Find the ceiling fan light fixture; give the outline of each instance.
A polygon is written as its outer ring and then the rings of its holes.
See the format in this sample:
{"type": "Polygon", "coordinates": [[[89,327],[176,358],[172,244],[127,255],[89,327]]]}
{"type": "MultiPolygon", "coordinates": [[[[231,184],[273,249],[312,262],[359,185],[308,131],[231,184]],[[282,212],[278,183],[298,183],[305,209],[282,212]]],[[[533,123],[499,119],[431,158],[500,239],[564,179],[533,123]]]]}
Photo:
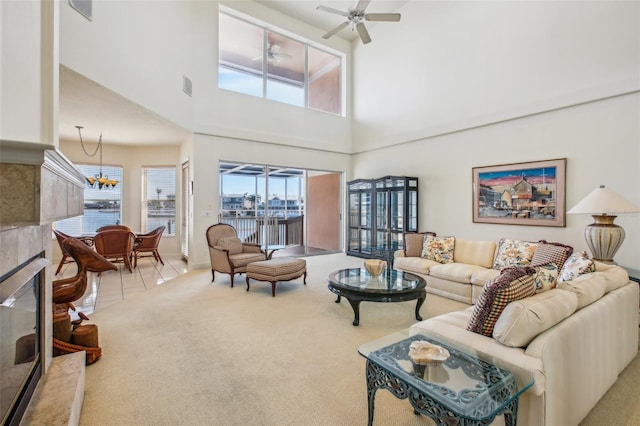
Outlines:
{"type": "Polygon", "coordinates": [[[367,44],[371,42],[371,38],[363,21],[386,22],[399,22],[401,18],[401,14],[397,13],[374,13],[366,14],[365,10],[371,0],[359,0],[354,8],[344,11],[320,5],[316,9],[321,11],[330,13],[345,17],[347,20],[322,36],[324,39],[328,39],[345,28],[350,24],[353,32],[354,28],[358,33],[363,44],[367,44]]]}

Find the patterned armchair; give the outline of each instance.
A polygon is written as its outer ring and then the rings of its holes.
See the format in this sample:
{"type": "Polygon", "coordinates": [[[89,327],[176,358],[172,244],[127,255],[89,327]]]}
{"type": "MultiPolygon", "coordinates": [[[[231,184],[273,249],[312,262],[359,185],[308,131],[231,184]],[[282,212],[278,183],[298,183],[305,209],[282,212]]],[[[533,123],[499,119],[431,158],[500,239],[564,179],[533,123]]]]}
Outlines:
{"type": "Polygon", "coordinates": [[[249,263],[266,260],[266,254],[262,252],[259,245],[251,243],[244,243],[238,238],[236,229],[230,225],[218,223],[213,225],[208,228],[206,233],[209,249],[212,273],[212,281],[214,281],[216,271],[230,275],[231,288],[234,284],[234,275],[241,273],[246,272],[246,267],[249,263]]]}

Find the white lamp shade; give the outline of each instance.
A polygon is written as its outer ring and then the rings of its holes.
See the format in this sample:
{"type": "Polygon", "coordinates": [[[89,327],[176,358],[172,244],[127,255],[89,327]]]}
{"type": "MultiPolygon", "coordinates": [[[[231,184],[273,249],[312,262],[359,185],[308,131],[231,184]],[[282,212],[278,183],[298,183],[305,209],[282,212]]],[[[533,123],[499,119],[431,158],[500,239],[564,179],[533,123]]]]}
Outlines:
{"type": "Polygon", "coordinates": [[[602,185],[594,190],[566,213],[571,214],[606,214],[635,213],[640,212],[640,207],[628,201],[614,191],[602,185]]]}

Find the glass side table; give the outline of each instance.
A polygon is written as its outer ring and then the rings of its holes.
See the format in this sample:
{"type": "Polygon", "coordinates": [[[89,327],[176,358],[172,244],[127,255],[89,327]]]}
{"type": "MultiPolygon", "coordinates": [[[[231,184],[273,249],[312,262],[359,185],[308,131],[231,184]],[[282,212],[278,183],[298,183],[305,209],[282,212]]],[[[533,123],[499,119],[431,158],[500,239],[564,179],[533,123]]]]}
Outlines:
{"type": "Polygon", "coordinates": [[[361,355],[366,358],[366,376],[368,400],[368,426],[373,423],[375,393],[379,389],[386,389],[399,399],[408,398],[416,414],[422,414],[431,418],[439,425],[489,425],[497,415],[504,415],[505,425],[515,425],[517,420],[518,398],[523,392],[533,385],[533,380],[520,387],[516,382],[513,374],[490,363],[422,335],[409,336],[407,329],[361,345],[358,350],[361,355]],[[408,354],[410,344],[418,339],[441,346],[449,351],[450,357],[441,364],[415,365],[408,354]]]}

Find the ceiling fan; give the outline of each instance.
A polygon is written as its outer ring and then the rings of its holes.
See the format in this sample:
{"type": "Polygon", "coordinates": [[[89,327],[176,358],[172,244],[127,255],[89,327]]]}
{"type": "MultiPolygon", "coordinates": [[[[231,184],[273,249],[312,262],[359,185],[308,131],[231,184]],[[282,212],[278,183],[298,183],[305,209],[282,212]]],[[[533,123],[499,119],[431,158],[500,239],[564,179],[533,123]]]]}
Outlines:
{"type": "Polygon", "coordinates": [[[316,9],[322,11],[339,15],[347,18],[347,20],[324,35],[323,38],[328,39],[351,24],[352,30],[355,28],[364,44],[371,43],[371,38],[363,21],[394,22],[399,22],[402,14],[396,13],[365,13],[365,10],[371,0],[359,0],[354,8],[344,11],[320,5],[316,9]]]}
{"type": "MultiPolygon", "coordinates": [[[[279,63],[281,59],[291,59],[292,55],[285,53],[280,51],[281,47],[280,45],[273,43],[268,43],[267,48],[267,61],[275,64],[279,63]]],[[[254,61],[261,60],[263,55],[253,58],[254,61]]]]}

